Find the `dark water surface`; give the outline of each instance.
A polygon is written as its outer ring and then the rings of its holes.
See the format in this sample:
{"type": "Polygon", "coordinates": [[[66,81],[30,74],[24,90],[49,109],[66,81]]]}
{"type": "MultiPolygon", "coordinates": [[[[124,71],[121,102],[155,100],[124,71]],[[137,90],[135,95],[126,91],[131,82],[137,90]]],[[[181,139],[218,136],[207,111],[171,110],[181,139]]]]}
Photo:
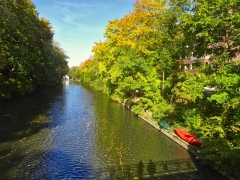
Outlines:
{"type": "Polygon", "coordinates": [[[138,177],[145,179],[198,179],[202,180],[211,179],[225,179],[207,167],[199,165],[195,158],[185,150],[119,104],[110,100],[106,95],[76,84],[66,82],[61,85],[45,92],[32,94],[28,96],[0,102],[0,179],[93,179],[138,179],[138,177]],[[150,165],[155,175],[151,177],[151,170],[150,165]],[[149,164],[151,158],[153,165],[149,164]],[[138,162],[143,161],[142,165],[138,162]]]}

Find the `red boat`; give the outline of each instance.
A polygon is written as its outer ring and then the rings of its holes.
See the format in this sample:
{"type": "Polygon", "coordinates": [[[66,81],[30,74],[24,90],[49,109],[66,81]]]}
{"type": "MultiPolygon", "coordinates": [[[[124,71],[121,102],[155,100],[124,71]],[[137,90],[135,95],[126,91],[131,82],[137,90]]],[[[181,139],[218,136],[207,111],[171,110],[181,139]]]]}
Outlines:
{"type": "Polygon", "coordinates": [[[179,137],[190,144],[197,146],[202,146],[201,142],[193,135],[189,132],[181,129],[175,128],[174,131],[179,137]]]}

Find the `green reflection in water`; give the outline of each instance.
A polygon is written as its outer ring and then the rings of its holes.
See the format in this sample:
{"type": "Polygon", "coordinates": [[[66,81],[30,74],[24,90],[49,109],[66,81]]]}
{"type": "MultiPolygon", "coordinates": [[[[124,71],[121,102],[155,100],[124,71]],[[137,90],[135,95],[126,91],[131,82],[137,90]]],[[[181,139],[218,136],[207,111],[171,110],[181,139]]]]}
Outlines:
{"type": "MultiPolygon", "coordinates": [[[[115,173],[120,171],[125,178],[129,172],[131,177],[136,177],[138,173],[137,165],[141,160],[145,165],[143,174],[147,174],[147,167],[150,158],[154,162],[160,164],[165,161],[182,161],[182,159],[187,160],[192,166],[191,171],[196,171],[196,167],[192,161],[191,163],[191,157],[188,152],[152,127],[119,104],[110,100],[103,95],[98,95],[97,93],[94,103],[96,111],[95,133],[96,138],[94,143],[96,151],[96,156],[103,166],[111,170],[115,173]],[[99,108],[103,111],[98,112],[99,108]]],[[[158,168],[159,170],[162,166],[161,164],[158,168]]]]}
{"type": "MultiPolygon", "coordinates": [[[[5,102],[7,104],[0,104],[0,158],[0,178],[9,179],[16,177],[31,179],[67,179],[71,177],[90,179],[133,179],[139,176],[145,178],[152,178],[148,176],[154,172],[159,175],[164,176],[168,173],[167,177],[174,178],[168,174],[184,174],[189,171],[192,176],[198,168],[195,164],[194,160],[188,152],[142,120],[127,110],[120,104],[112,101],[105,95],[79,85],[73,84],[67,86],[57,87],[48,92],[5,102]],[[150,158],[155,166],[150,166],[150,158]],[[140,160],[143,162],[143,166],[139,165],[140,160]]],[[[194,177],[194,179],[206,179],[211,175],[216,176],[213,172],[203,170],[194,177]]]]}

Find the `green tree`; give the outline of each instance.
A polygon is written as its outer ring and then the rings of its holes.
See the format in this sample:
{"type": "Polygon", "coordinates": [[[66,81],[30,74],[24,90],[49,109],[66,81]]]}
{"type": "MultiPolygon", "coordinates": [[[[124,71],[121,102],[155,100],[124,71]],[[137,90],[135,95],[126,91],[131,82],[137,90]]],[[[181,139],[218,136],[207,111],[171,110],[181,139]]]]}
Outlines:
{"type": "Polygon", "coordinates": [[[0,99],[5,98],[9,98],[13,96],[23,95],[38,88],[53,84],[51,70],[53,69],[57,71],[54,75],[54,84],[63,78],[61,76],[67,72],[67,63],[66,61],[67,57],[62,49],[61,51],[55,47],[52,42],[53,34],[50,23],[44,19],[39,17],[35,7],[30,0],[20,0],[18,1],[0,1],[0,8],[1,12],[0,21],[1,28],[0,35],[0,82],[1,80],[0,89],[0,99]]]}
{"type": "Polygon", "coordinates": [[[192,41],[192,47],[190,47],[196,56],[201,57],[205,55],[212,55],[212,59],[220,63],[231,60],[239,51],[238,47],[240,43],[239,39],[240,29],[239,13],[240,11],[239,0],[227,0],[229,1],[221,0],[212,1],[210,0],[198,0],[195,12],[190,18],[188,18],[183,21],[183,25],[186,29],[186,33],[185,36],[192,41]]]}
{"type": "MultiPolygon", "coordinates": [[[[186,15],[181,23],[183,28],[185,29],[185,36],[188,40],[186,41],[190,52],[193,52],[194,56],[201,57],[205,55],[211,55],[212,65],[211,69],[208,73],[208,84],[216,88],[216,92],[202,102],[206,106],[197,113],[201,116],[202,125],[197,131],[202,138],[204,146],[204,148],[200,151],[202,159],[206,161],[214,168],[224,174],[235,176],[236,171],[235,170],[239,168],[239,155],[240,151],[239,134],[239,91],[238,87],[239,85],[239,63],[231,62],[232,58],[239,52],[239,27],[240,23],[239,18],[239,1],[235,0],[227,0],[229,1],[219,0],[214,1],[206,0],[198,0],[196,4],[194,13],[186,15]]],[[[188,94],[191,95],[194,91],[190,88],[188,94]]],[[[189,119],[190,115],[184,117],[185,121],[189,119]]],[[[186,110],[188,111],[196,106],[196,104],[186,110]]],[[[199,81],[194,82],[201,86],[199,81]]]]}
{"type": "Polygon", "coordinates": [[[212,95],[208,99],[208,109],[213,112],[205,111],[206,115],[208,115],[201,129],[202,136],[205,141],[206,146],[202,151],[202,159],[209,161],[212,166],[219,171],[224,174],[235,176],[235,169],[239,168],[240,166],[239,162],[240,158],[239,154],[240,152],[240,140],[239,142],[240,134],[240,113],[239,109],[240,101],[239,85],[240,81],[239,70],[239,62],[231,62],[226,64],[222,67],[218,69],[218,72],[213,74],[209,76],[210,82],[218,90],[212,95]]]}

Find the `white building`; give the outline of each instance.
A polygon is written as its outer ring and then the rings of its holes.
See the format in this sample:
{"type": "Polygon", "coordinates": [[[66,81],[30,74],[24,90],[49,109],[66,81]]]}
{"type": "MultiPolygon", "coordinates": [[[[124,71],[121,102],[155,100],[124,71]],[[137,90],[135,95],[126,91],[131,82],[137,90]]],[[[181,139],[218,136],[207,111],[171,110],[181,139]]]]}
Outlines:
{"type": "Polygon", "coordinates": [[[69,80],[69,76],[68,75],[64,75],[66,76],[63,76],[64,81],[65,80],[69,80]]]}

